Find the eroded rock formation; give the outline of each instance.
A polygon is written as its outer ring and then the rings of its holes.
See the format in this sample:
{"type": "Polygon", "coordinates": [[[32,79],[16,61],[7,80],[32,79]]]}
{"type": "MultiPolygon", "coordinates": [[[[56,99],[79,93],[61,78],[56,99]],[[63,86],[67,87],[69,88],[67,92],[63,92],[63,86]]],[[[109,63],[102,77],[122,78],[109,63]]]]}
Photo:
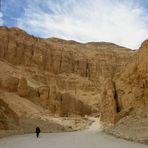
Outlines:
{"type": "Polygon", "coordinates": [[[17,91],[19,95],[19,96],[23,97],[27,97],[28,95],[28,89],[27,80],[25,78],[21,78],[19,81],[18,88],[17,86],[17,91]]]}
{"type": "MultiPolygon", "coordinates": [[[[32,107],[36,113],[36,107],[42,108],[43,112],[55,114],[62,116],[68,116],[76,114],[84,116],[94,113],[98,113],[100,110],[100,99],[101,94],[110,98],[109,102],[101,105],[104,106],[118,103],[114,98],[119,93],[115,91],[114,85],[106,86],[106,91],[102,91],[102,86],[107,79],[112,80],[121,70],[134,53],[132,50],[111,43],[101,42],[92,42],[83,44],[75,41],[67,41],[60,39],[54,38],[42,39],[29,35],[24,31],[17,28],[0,27],[0,65],[1,63],[0,72],[0,90],[10,99],[9,93],[14,93],[17,97],[15,98],[21,99],[26,102],[26,107],[29,102],[37,106],[32,107]]],[[[16,111],[18,106],[20,110],[22,109],[19,105],[11,110],[16,111]]],[[[114,111],[114,107],[109,106],[113,113],[114,111]]],[[[6,99],[2,100],[7,104],[6,99]]],[[[110,118],[109,118],[106,120],[115,120],[110,118]]],[[[9,103],[11,104],[12,98],[9,103]]],[[[108,114],[106,109],[105,113],[108,114]]],[[[20,106],[24,103],[20,104],[20,106]]]]}
{"type": "Polygon", "coordinates": [[[145,40],[147,41],[143,42],[139,50],[127,65],[125,68],[125,69],[120,76],[116,81],[116,87],[119,99],[120,99],[120,106],[121,110],[123,110],[127,108],[131,108],[147,107],[148,98],[147,97],[147,87],[148,65],[148,53],[147,55],[148,47],[148,40],[145,40]]]}
{"type": "Polygon", "coordinates": [[[104,85],[105,87],[103,89],[101,96],[101,102],[100,107],[101,105],[101,110],[100,112],[101,116],[100,120],[106,124],[115,124],[116,122],[116,118],[118,110],[117,105],[116,96],[115,96],[116,94],[114,86],[114,84],[110,78],[109,81],[108,79],[104,85]]]}
{"type": "Polygon", "coordinates": [[[144,41],[139,49],[135,54],[129,61],[118,75],[115,76],[112,83],[107,83],[105,89],[104,87],[104,92],[110,92],[110,88],[111,88],[111,95],[106,94],[103,96],[102,94],[102,103],[105,104],[101,111],[102,115],[102,122],[112,124],[110,123],[115,124],[114,128],[109,129],[106,131],[119,137],[125,138],[125,139],[138,141],[143,143],[147,143],[146,139],[147,135],[148,123],[148,82],[147,83],[148,77],[148,40],[147,40],[145,41],[144,41]],[[114,85],[114,87],[109,87],[111,86],[109,85],[114,85]],[[113,113],[111,112],[114,111],[113,113]],[[111,119],[116,119],[114,120],[111,119]],[[118,120],[121,119],[120,121],[118,120]]]}

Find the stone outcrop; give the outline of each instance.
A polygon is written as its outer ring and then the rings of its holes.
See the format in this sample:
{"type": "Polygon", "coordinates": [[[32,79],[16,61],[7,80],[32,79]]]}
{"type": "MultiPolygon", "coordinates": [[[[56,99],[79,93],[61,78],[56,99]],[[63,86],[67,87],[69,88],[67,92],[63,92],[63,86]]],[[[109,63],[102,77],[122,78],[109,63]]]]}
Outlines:
{"type": "MultiPolygon", "coordinates": [[[[24,98],[25,97],[19,97],[16,93],[12,92],[6,92],[0,91],[0,138],[4,136],[10,135],[13,134],[19,134],[30,133],[34,132],[35,129],[37,125],[41,127],[43,133],[44,132],[55,132],[70,131],[75,130],[79,127],[74,127],[70,129],[68,125],[63,125],[66,123],[59,118],[60,119],[55,118],[49,114],[41,107],[24,98]]],[[[78,128],[82,128],[84,126],[86,126],[87,122],[82,119],[81,121],[80,119],[80,127],[78,128]]],[[[70,124],[71,123],[75,122],[73,120],[69,120],[70,124]]]]}
{"type": "Polygon", "coordinates": [[[141,107],[143,108],[148,106],[147,90],[147,76],[148,70],[147,71],[148,63],[148,53],[147,55],[148,47],[148,40],[144,41],[146,42],[143,42],[139,50],[131,60],[126,66],[124,72],[123,70],[121,74],[116,80],[116,89],[118,98],[119,106],[121,111],[126,109],[129,108],[137,108],[141,107]]]}
{"type": "Polygon", "coordinates": [[[116,118],[118,110],[119,111],[117,107],[116,94],[113,82],[111,82],[113,81],[109,79],[109,81],[108,79],[104,85],[105,87],[103,89],[101,96],[101,109],[100,113],[101,115],[100,120],[105,124],[115,124],[116,122],[116,118]]]}
{"type": "Polygon", "coordinates": [[[148,53],[147,55],[148,47],[148,40],[144,41],[146,42],[143,42],[138,52],[133,58],[130,62],[125,68],[125,69],[120,76],[116,81],[116,87],[119,99],[120,99],[120,106],[121,110],[123,110],[130,107],[135,108],[143,107],[147,107],[148,103],[147,96],[147,77],[148,69],[147,71],[148,63],[148,53]]]}
{"type": "Polygon", "coordinates": [[[62,116],[68,116],[72,114],[76,114],[84,116],[85,114],[90,115],[92,113],[91,108],[89,105],[85,104],[80,100],[76,99],[75,96],[72,95],[68,93],[64,93],[62,94],[58,93],[61,95],[57,96],[56,101],[57,101],[57,105],[56,107],[58,111],[59,109],[59,114],[62,116]]]}
{"type": "Polygon", "coordinates": [[[41,105],[45,108],[47,108],[49,104],[48,99],[49,101],[49,87],[47,86],[42,86],[38,88],[39,97],[41,100],[41,105]]]}
{"type": "Polygon", "coordinates": [[[63,92],[63,93],[58,90],[57,90],[56,86],[52,85],[54,86],[42,86],[38,88],[39,95],[41,104],[44,108],[48,109],[53,113],[57,114],[61,116],[66,116],[73,115],[75,114],[84,116],[86,114],[88,115],[92,113],[91,108],[88,104],[84,104],[81,100],[76,99],[75,96],[67,92],[63,92]]]}
{"type": "Polygon", "coordinates": [[[19,95],[19,96],[24,97],[28,96],[28,89],[27,80],[25,78],[21,78],[19,81],[18,88],[17,86],[17,91],[19,95]]]}
{"type": "Polygon", "coordinates": [[[11,129],[11,130],[15,129],[18,125],[18,119],[16,113],[9,107],[7,103],[5,103],[1,98],[0,100],[0,129],[2,130],[6,130],[11,129]]]}
{"type": "Polygon", "coordinates": [[[132,140],[147,144],[147,140],[148,120],[148,86],[147,79],[148,81],[148,40],[144,41],[139,49],[135,54],[129,61],[118,75],[116,75],[112,81],[112,83],[106,83],[105,87],[102,91],[107,93],[103,93],[102,97],[101,104],[104,105],[101,109],[101,119],[103,123],[109,124],[113,124],[115,125],[111,128],[105,130],[112,134],[125,139],[132,140]],[[107,92],[111,92],[109,96],[107,92]]]}

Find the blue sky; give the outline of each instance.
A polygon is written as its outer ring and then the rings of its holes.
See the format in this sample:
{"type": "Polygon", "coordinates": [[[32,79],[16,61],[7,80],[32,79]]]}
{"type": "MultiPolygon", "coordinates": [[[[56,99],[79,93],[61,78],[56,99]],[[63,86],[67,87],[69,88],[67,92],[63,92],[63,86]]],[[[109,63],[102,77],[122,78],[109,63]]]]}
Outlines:
{"type": "Polygon", "coordinates": [[[46,38],[49,37],[57,37],[65,39],[76,40],[81,42],[96,41],[102,41],[113,42],[120,45],[132,48],[138,48],[142,41],[148,38],[148,0],[1,0],[2,7],[0,14],[0,25],[11,26],[16,26],[25,30],[30,34],[37,36],[46,38]]]}

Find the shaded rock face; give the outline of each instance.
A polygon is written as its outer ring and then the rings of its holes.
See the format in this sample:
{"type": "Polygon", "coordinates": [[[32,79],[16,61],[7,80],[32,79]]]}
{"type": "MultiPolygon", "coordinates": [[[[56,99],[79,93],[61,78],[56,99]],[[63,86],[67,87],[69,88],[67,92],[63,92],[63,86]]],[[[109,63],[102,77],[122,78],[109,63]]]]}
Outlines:
{"type": "Polygon", "coordinates": [[[42,86],[38,88],[38,91],[41,102],[41,105],[45,108],[49,107],[48,106],[49,101],[48,103],[49,97],[49,87],[47,86],[42,86]]]}
{"type": "Polygon", "coordinates": [[[19,95],[19,96],[24,97],[26,97],[28,94],[28,89],[27,80],[25,78],[21,78],[19,81],[18,88],[17,86],[17,91],[19,95]]]}
{"type": "MultiPolygon", "coordinates": [[[[115,106],[113,102],[111,106],[114,106],[114,110],[117,109],[113,114],[109,112],[112,112],[112,108],[108,108],[108,113],[107,118],[113,118],[115,117],[115,122],[110,119],[109,120],[110,123],[115,123],[120,119],[126,116],[126,115],[133,114],[134,111],[134,116],[130,117],[132,118],[138,116],[139,116],[139,110],[144,110],[145,114],[147,114],[146,112],[146,108],[148,108],[148,85],[147,81],[148,77],[148,53],[147,55],[148,47],[148,40],[147,40],[142,43],[142,44],[139,50],[135,54],[129,61],[126,66],[122,69],[121,73],[114,77],[114,82],[112,83],[115,87],[112,90],[113,93],[114,91],[114,95],[112,95],[112,100],[115,100],[115,106]]],[[[109,102],[110,98],[106,95],[102,101],[104,104],[109,102]]],[[[102,121],[105,122],[108,119],[104,120],[103,118],[106,114],[103,111],[106,108],[103,108],[102,112],[102,121]]],[[[111,83],[107,83],[107,87],[109,87],[111,83]]],[[[106,90],[105,88],[104,91],[106,90]]],[[[107,104],[106,107],[108,106],[107,104]]]]}
{"type": "Polygon", "coordinates": [[[0,98],[0,129],[5,130],[11,129],[12,130],[17,128],[18,124],[19,120],[18,122],[18,118],[14,111],[7,105],[9,104],[7,104],[2,100],[0,98]]]}
{"type": "Polygon", "coordinates": [[[52,85],[54,86],[47,87],[49,86],[43,86],[39,87],[38,92],[39,90],[39,95],[41,103],[44,108],[48,109],[53,113],[55,113],[61,116],[68,116],[73,114],[73,115],[75,114],[84,116],[85,114],[89,114],[88,115],[92,113],[91,111],[91,107],[89,105],[85,104],[80,100],[77,100],[74,95],[71,94],[67,92],[65,94],[63,91],[63,93],[58,90],[57,90],[56,86],[52,85]]]}
{"type": "Polygon", "coordinates": [[[0,83],[1,88],[6,89],[8,91],[13,92],[17,91],[17,87],[19,82],[19,79],[15,77],[11,76],[7,77],[5,79],[1,79],[1,85],[0,83]]]}
{"type": "Polygon", "coordinates": [[[58,111],[59,108],[59,114],[62,116],[68,116],[72,114],[76,114],[84,116],[85,114],[89,115],[93,112],[91,112],[91,107],[89,105],[85,104],[80,100],[78,100],[75,98],[76,97],[68,93],[62,93],[64,94],[59,94],[61,95],[57,96],[57,99],[56,99],[58,103],[57,103],[58,105],[56,107],[58,111]]]}
{"type": "MultiPolygon", "coordinates": [[[[116,92],[111,82],[109,84],[102,93],[102,86],[107,79],[113,79],[116,74],[120,72],[122,68],[133,55],[135,53],[131,50],[111,43],[99,42],[98,43],[92,42],[83,44],[73,41],[67,41],[60,39],[53,38],[45,39],[38,38],[27,34],[25,31],[15,28],[0,27],[0,65],[1,63],[0,72],[0,90],[8,92],[12,92],[43,109],[45,109],[50,112],[62,116],[68,116],[72,114],[87,115],[94,113],[98,113],[102,107],[100,105],[101,98],[100,95],[102,94],[104,98],[109,97],[110,99],[108,103],[102,104],[103,107],[113,104],[113,107],[110,106],[111,112],[115,112],[114,106],[116,106],[116,102],[114,98],[116,92]]],[[[109,112],[104,110],[107,117],[109,112]]],[[[106,120],[115,120],[110,118],[106,120]]],[[[118,106],[121,106],[120,102],[118,106]]]]}

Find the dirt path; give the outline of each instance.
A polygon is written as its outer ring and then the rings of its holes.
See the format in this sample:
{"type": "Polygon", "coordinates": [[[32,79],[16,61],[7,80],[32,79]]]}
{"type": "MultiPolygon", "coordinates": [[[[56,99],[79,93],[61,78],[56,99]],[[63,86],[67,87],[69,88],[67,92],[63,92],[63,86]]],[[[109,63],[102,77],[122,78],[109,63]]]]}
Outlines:
{"type": "Polygon", "coordinates": [[[100,131],[100,127],[97,120],[96,120],[90,127],[89,129],[81,131],[74,132],[60,133],[41,134],[40,136],[41,137],[37,139],[34,134],[31,134],[12,136],[0,139],[0,148],[117,148],[147,148],[147,146],[145,145],[135,143],[126,141],[124,140],[115,138],[105,134],[100,131]]]}

